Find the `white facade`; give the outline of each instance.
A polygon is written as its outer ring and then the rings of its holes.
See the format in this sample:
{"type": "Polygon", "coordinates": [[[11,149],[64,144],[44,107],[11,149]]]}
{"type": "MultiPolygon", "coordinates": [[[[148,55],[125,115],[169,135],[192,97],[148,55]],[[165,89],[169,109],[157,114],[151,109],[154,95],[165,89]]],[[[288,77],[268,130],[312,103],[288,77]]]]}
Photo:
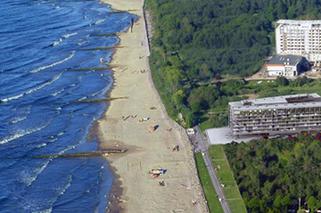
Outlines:
{"type": "Polygon", "coordinates": [[[280,76],[289,77],[293,77],[298,75],[297,66],[285,65],[279,64],[281,65],[271,65],[267,64],[266,67],[267,72],[268,76],[280,76]]]}
{"type": "Polygon", "coordinates": [[[309,69],[309,63],[304,57],[295,55],[274,55],[266,62],[265,66],[268,76],[279,76],[290,77],[294,77],[305,71],[309,69]]]}
{"type": "Polygon", "coordinates": [[[310,61],[316,62],[317,61],[321,61],[321,20],[299,21],[301,20],[278,20],[276,29],[275,33],[276,37],[276,54],[285,54],[300,55],[306,57],[310,61]]]}

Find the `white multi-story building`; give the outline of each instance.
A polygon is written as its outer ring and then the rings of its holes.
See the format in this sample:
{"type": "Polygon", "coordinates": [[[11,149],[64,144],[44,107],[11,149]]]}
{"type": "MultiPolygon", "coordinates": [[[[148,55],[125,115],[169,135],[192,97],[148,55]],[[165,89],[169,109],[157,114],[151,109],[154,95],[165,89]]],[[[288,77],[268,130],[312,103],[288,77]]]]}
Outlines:
{"type": "Polygon", "coordinates": [[[309,61],[316,62],[321,62],[321,20],[278,20],[277,25],[275,33],[276,39],[276,53],[282,55],[298,55],[306,57],[309,61]]]}

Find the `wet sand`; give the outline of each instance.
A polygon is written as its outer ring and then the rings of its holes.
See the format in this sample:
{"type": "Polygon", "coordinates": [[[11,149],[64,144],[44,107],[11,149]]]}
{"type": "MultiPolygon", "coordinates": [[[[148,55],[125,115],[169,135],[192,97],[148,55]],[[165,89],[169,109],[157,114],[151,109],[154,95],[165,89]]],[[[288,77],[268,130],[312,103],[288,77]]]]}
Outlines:
{"type": "Polygon", "coordinates": [[[128,31],[120,34],[120,48],[116,49],[111,65],[114,66],[114,86],[109,97],[129,97],[125,99],[121,99],[112,101],[105,115],[98,123],[102,148],[119,147],[126,147],[129,151],[124,154],[110,154],[107,158],[118,178],[116,185],[120,185],[113,199],[113,211],[121,210],[129,213],[174,212],[207,212],[207,210],[197,175],[191,146],[183,129],[171,120],[167,115],[151,79],[148,60],[149,51],[143,14],[143,0],[102,0],[111,5],[113,9],[129,11],[140,17],[133,27],[133,32],[128,31]],[[149,170],[158,168],[164,168],[168,171],[157,178],[150,177],[149,170]],[[180,151],[171,151],[175,145],[179,145],[180,151]],[[164,181],[165,186],[160,186],[159,181],[164,181]],[[153,131],[151,127],[157,126],[157,130],[153,131]]]}

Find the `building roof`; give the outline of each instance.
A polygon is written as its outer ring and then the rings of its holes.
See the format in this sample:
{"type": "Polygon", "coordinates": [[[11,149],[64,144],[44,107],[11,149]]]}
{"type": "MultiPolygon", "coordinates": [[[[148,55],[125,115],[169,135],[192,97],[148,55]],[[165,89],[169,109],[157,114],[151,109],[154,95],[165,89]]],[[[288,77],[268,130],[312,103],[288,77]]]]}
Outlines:
{"type": "Polygon", "coordinates": [[[233,142],[233,141],[238,143],[245,142],[249,142],[249,141],[262,138],[263,137],[259,135],[247,136],[234,136],[232,131],[231,128],[227,127],[222,127],[220,128],[216,128],[206,129],[205,132],[207,137],[210,144],[225,144],[233,142]]]}
{"type": "Polygon", "coordinates": [[[305,57],[294,55],[273,55],[271,59],[267,61],[267,65],[286,65],[295,66],[305,57]]]}
{"type": "Polygon", "coordinates": [[[229,105],[231,107],[235,110],[246,110],[269,109],[291,108],[314,107],[321,107],[321,98],[318,94],[314,93],[309,93],[311,94],[298,94],[294,95],[278,96],[265,98],[255,99],[251,99],[240,101],[234,102],[230,102],[229,105]]]}
{"type": "Polygon", "coordinates": [[[303,24],[308,25],[317,24],[321,24],[321,20],[293,20],[281,19],[279,20],[275,23],[280,24],[289,24],[298,25],[303,24]]]}

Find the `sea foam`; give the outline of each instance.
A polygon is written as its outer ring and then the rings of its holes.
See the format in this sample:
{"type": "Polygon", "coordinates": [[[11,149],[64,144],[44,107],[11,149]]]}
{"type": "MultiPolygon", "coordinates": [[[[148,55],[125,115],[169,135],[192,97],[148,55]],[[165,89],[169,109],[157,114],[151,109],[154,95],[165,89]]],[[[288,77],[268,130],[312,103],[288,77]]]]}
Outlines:
{"type": "Polygon", "coordinates": [[[39,167],[30,172],[25,173],[25,171],[22,175],[22,180],[27,186],[31,186],[31,185],[44,170],[48,165],[51,160],[52,162],[52,159],[47,160],[44,164],[43,164],[39,167]]]}
{"type": "Polygon", "coordinates": [[[60,45],[58,44],[62,43],[63,39],[61,38],[59,38],[59,40],[53,42],[52,45],[53,46],[55,46],[53,47],[60,45]]]}
{"type": "Polygon", "coordinates": [[[105,22],[105,19],[100,19],[98,20],[93,24],[98,25],[102,23],[105,22]]]}
{"type": "Polygon", "coordinates": [[[36,132],[41,130],[48,126],[48,124],[44,125],[39,127],[33,128],[22,130],[18,130],[15,134],[5,137],[1,139],[0,140],[0,144],[5,144],[9,142],[13,141],[27,135],[29,135],[36,132]]]}
{"type": "Polygon", "coordinates": [[[12,119],[11,119],[10,123],[13,124],[19,123],[20,122],[26,119],[28,117],[26,116],[22,116],[20,117],[15,117],[12,119]]]}
{"type": "Polygon", "coordinates": [[[55,97],[56,96],[63,92],[65,89],[61,89],[61,90],[55,92],[51,94],[51,95],[55,97]]]}
{"type": "Polygon", "coordinates": [[[33,73],[36,73],[41,71],[55,66],[63,63],[69,60],[74,57],[75,53],[75,51],[71,51],[73,52],[67,57],[59,61],[57,61],[51,64],[47,65],[34,69],[31,71],[29,72],[33,73]]]}
{"type": "Polygon", "coordinates": [[[67,38],[74,36],[78,34],[77,32],[73,32],[75,33],[71,33],[63,35],[62,37],[66,39],[67,38]]]}
{"type": "Polygon", "coordinates": [[[0,102],[6,102],[18,99],[26,95],[30,94],[39,90],[51,84],[56,81],[61,77],[62,73],[62,71],[60,74],[56,75],[53,79],[42,84],[38,86],[32,88],[28,90],[27,91],[17,95],[1,99],[0,102]]]}

